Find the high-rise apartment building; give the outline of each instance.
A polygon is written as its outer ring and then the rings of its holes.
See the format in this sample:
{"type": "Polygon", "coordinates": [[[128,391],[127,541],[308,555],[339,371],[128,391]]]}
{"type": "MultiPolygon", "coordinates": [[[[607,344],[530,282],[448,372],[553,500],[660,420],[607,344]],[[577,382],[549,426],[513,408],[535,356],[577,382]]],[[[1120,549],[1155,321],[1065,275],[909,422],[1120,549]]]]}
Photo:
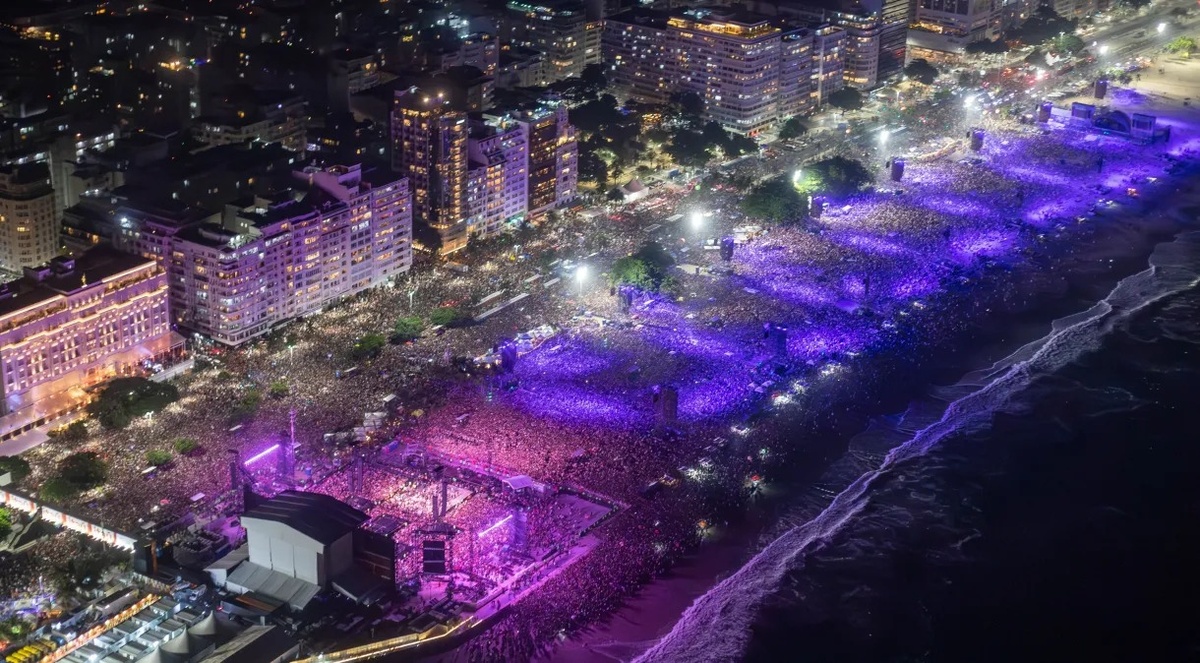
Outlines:
{"type": "Polygon", "coordinates": [[[813,28],[813,57],[812,92],[818,106],[823,105],[831,94],[844,87],[844,57],[847,35],[844,28],[827,24],[813,28]]]}
{"type": "Polygon", "coordinates": [[[358,165],[348,166],[310,167],[294,175],[309,187],[303,199],[286,193],[273,200],[259,199],[247,207],[227,209],[222,225],[200,224],[178,232],[171,241],[171,251],[166,262],[170,280],[172,312],[178,324],[228,345],[240,345],[293,318],[313,313],[337,299],[389,281],[411,268],[411,198],[406,180],[379,170],[364,170],[358,165]]]}
{"type": "Polygon", "coordinates": [[[80,407],[87,399],[85,389],[116,376],[139,373],[147,363],[162,362],[168,356],[182,351],[183,339],[172,332],[168,312],[167,276],[159,263],[98,246],[75,259],[56,258],[44,265],[25,269],[25,278],[0,286],[0,406],[0,440],[7,439],[80,407]]]}
{"type": "Polygon", "coordinates": [[[578,174],[578,147],[575,127],[569,121],[568,110],[565,104],[548,102],[515,114],[516,121],[523,126],[528,146],[528,213],[530,217],[536,219],[553,209],[564,206],[576,197],[578,174]]]}
{"type": "Polygon", "coordinates": [[[0,167],[0,267],[14,271],[43,264],[58,254],[61,214],[51,182],[49,167],[42,162],[16,166],[0,167]]]}
{"type": "Polygon", "coordinates": [[[412,193],[412,207],[415,221],[435,230],[440,239],[442,253],[448,253],[465,248],[468,238],[467,180],[468,151],[467,146],[468,127],[466,114],[455,110],[442,95],[411,88],[395,92],[395,105],[392,117],[392,169],[408,180],[412,193]]]}
{"type": "Polygon", "coordinates": [[[746,0],[750,9],[775,17],[795,19],[811,23],[831,25],[845,30],[845,39],[842,51],[844,84],[860,89],[873,89],[886,79],[901,72],[906,61],[906,48],[910,8],[909,0],[800,0],[796,2],[780,3],[768,0],[746,0]]]}
{"type": "Polygon", "coordinates": [[[588,20],[584,3],[579,0],[508,0],[507,30],[509,42],[541,51],[546,57],[546,75],[549,82],[580,75],[587,65],[601,63],[600,39],[602,28],[602,20],[588,20]]]}
{"type": "Polygon", "coordinates": [[[471,120],[469,141],[468,208],[470,216],[470,233],[472,237],[485,238],[499,233],[507,222],[522,220],[528,211],[529,156],[525,125],[506,115],[497,116],[487,115],[478,120],[471,120]]]}
{"type": "Polygon", "coordinates": [[[814,31],[739,9],[709,8],[666,12],[651,10],[631,10],[608,18],[603,42],[613,84],[624,93],[639,100],[662,103],[677,91],[693,91],[705,101],[705,116],[740,134],[755,134],[788,117],[810,112],[817,104],[812,92],[814,31]]]}
{"type": "Polygon", "coordinates": [[[914,20],[908,34],[909,55],[930,60],[942,59],[948,56],[963,54],[967,45],[975,42],[994,39],[999,36],[1002,14],[997,0],[917,0],[914,20]]]}

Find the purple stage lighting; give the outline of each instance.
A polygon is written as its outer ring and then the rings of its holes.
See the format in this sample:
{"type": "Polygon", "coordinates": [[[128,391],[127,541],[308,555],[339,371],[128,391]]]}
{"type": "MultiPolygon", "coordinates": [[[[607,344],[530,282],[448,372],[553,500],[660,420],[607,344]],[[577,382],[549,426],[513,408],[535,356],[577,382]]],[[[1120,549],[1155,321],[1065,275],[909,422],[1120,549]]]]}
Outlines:
{"type": "Polygon", "coordinates": [[[248,459],[244,462],[244,466],[248,467],[269,455],[280,448],[280,444],[275,444],[248,459]]]}

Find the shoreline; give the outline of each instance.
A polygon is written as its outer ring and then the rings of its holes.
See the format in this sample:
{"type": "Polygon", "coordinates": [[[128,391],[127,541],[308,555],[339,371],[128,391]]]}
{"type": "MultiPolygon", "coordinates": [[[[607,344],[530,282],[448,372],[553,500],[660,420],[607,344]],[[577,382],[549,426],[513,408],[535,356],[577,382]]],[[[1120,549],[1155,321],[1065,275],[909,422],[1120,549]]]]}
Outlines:
{"type": "MultiPolygon", "coordinates": [[[[1055,274],[1061,279],[1061,291],[1055,294],[1048,290],[1026,293],[1036,301],[1017,310],[987,316],[986,320],[973,321],[971,330],[948,342],[952,348],[927,352],[923,395],[939,386],[949,386],[975,371],[984,370],[1021,347],[1046,336],[1055,321],[1087,309],[1113,289],[1120,280],[1145,269],[1156,246],[1196,227],[1178,218],[1200,203],[1200,183],[1192,184],[1190,194],[1174,201],[1189,181],[1186,173],[1164,180],[1181,186],[1161,193],[1162,200],[1155,200],[1097,218],[1090,223],[1121,220],[1106,233],[1095,229],[1083,237],[1062,238],[1069,246],[1050,247],[1043,259],[1073,261],[1068,271],[1055,274]],[[994,325],[997,317],[1004,318],[1003,330],[989,332],[981,327],[994,325]],[[1138,245],[1130,246],[1125,236],[1130,229],[1137,232],[1138,245]],[[972,350],[969,346],[980,334],[990,337],[972,350]],[[948,361],[937,360],[937,356],[954,357],[948,361]],[[1108,260],[1108,268],[1098,267],[1108,260]],[[1083,239],[1085,246],[1073,242],[1083,239]],[[1158,218],[1160,222],[1143,225],[1158,218]]],[[[606,663],[633,660],[674,628],[689,605],[742,565],[763,545],[755,540],[775,538],[768,530],[738,526],[721,543],[705,544],[665,576],[654,579],[634,594],[616,614],[559,642],[549,651],[534,659],[540,663],[606,663]]],[[[849,407],[845,410],[868,421],[893,414],[917,400],[910,396],[881,397],[876,407],[849,407]]],[[[781,512],[810,492],[820,480],[820,476],[779,496],[772,511],[781,512]]],[[[838,448],[844,454],[854,436],[867,428],[839,435],[838,448]]],[[[797,425],[780,422],[780,429],[797,425]]]]}

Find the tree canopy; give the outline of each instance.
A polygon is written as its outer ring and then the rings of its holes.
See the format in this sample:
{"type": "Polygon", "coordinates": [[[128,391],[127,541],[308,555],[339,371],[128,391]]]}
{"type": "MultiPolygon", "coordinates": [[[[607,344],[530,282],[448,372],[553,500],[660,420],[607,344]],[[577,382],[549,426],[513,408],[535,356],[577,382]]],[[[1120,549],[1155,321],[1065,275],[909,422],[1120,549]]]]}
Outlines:
{"type": "Polygon", "coordinates": [[[382,335],[373,333],[368,333],[359,338],[350,348],[350,357],[355,360],[362,360],[377,357],[381,352],[387,341],[382,335]]]}
{"type": "Polygon", "coordinates": [[[625,285],[648,291],[658,291],[671,282],[669,271],[675,260],[670,255],[661,245],[655,242],[649,242],[640,247],[638,251],[615,262],[609,274],[610,281],[615,285],[625,285]]]}
{"type": "Polygon", "coordinates": [[[940,71],[926,60],[918,58],[911,61],[904,69],[904,74],[910,78],[919,82],[925,85],[931,85],[939,75],[940,71]]]}
{"type": "Polygon", "coordinates": [[[1197,43],[1194,38],[1187,36],[1180,36],[1173,39],[1164,46],[1164,50],[1169,53],[1175,54],[1182,53],[1190,53],[1196,50],[1197,43]]]}
{"type": "Polygon", "coordinates": [[[1059,52],[1073,55],[1083,50],[1086,46],[1085,42],[1079,37],[1071,32],[1057,37],[1051,41],[1055,50],[1059,52]]]}
{"type": "Polygon", "coordinates": [[[29,462],[18,456],[0,456],[0,474],[11,473],[13,482],[20,482],[31,473],[31,467],[29,462]]]}
{"type": "Polygon", "coordinates": [[[424,327],[424,323],[419,316],[405,316],[397,319],[393,328],[393,341],[401,343],[414,340],[420,337],[424,327]]]}
{"type": "Polygon", "coordinates": [[[965,47],[965,52],[969,54],[1003,54],[1010,50],[1008,45],[1003,39],[989,40],[986,39],[978,41],[972,42],[965,47]]]}
{"type": "Polygon", "coordinates": [[[1077,25],[1075,21],[1064,19],[1047,6],[1043,5],[1027,20],[1018,28],[1008,33],[1009,38],[1017,39],[1026,44],[1037,44],[1057,37],[1060,33],[1073,34],[1077,25]]]}
{"type": "Polygon", "coordinates": [[[459,308],[447,306],[438,308],[432,311],[430,315],[430,323],[435,326],[453,327],[465,325],[470,319],[470,315],[465,311],[459,308]]]}
{"type": "Polygon", "coordinates": [[[783,140],[788,140],[802,136],[808,131],[808,128],[800,118],[794,117],[785,121],[782,125],[779,132],[779,138],[783,140]]]}
{"type": "Polygon", "coordinates": [[[776,222],[794,218],[802,214],[806,200],[785,177],[777,177],[754,186],[741,200],[741,209],[746,215],[776,222]]]}
{"type": "Polygon", "coordinates": [[[171,452],[163,449],[153,449],[146,451],[145,458],[149,466],[158,467],[168,464],[172,458],[171,452]]]}
{"type": "Polygon", "coordinates": [[[134,418],[158,411],[180,398],[178,389],[170,384],[156,382],[141,377],[116,378],[105,385],[98,397],[88,405],[87,411],[107,429],[124,429],[134,418]]]}
{"type": "Polygon", "coordinates": [[[831,105],[842,110],[843,112],[857,110],[862,108],[864,100],[862,94],[857,90],[851,87],[843,87],[843,88],[829,95],[828,100],[831,105]]]}
{"type": "Polygon", "coordinates": [[[874,180],[873,176],[861,162],[840,156],[835,156],[820,161],[803,168],[801,177],[795,184],[795,189],[802,193],[811,194],[821,193],[839,197],[844,197],[866,190],[874,180]]]}

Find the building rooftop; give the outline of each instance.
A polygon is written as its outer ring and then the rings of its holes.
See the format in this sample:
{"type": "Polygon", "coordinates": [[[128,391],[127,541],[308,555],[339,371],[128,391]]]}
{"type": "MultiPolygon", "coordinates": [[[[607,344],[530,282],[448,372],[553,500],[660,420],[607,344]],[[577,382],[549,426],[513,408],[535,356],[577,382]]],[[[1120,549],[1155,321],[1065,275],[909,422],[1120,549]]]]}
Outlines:
{"type": "Polygon", "coordinates": [[[366,514],[332,497],[317,493],[288,490],[243,514],[243,518],[250,518],[273,521],[286,525],[324,544],[330,544],[355,529],[369,518],[366,514]]]}
{"type": "Polygon", "coordinates": [[[153,265],[154,261],[142,257],[119,252],[114,249],[101,246],[90,250],[73,260],[58,258],[45,266],[26,270],[26,277],[3,285],[8,294],[0,296],[0,318],[10,314],[60,296],[69,295],[122,273],[142,266],[153,265]]]}

